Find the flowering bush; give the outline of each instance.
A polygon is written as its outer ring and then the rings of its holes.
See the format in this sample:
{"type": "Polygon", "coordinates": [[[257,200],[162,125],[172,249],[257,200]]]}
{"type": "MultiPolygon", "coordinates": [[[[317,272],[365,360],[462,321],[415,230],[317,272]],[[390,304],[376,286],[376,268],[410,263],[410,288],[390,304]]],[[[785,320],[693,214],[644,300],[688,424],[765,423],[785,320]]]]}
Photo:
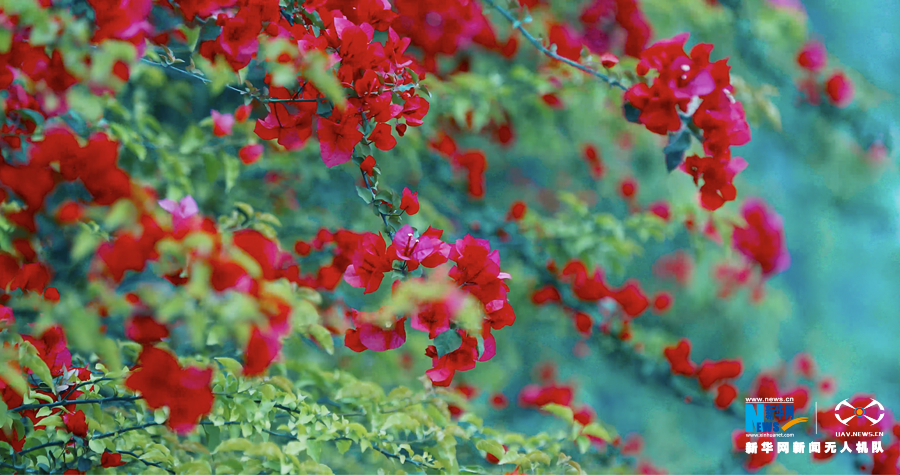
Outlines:
{"type": "MultiPolygon", "coordinates": [[[[832,397],[835,380],[817,371],[806,353],[792,371],[762,365],[746,347],[700,344],[690,316],[728,302],[762,312],[780,311],[775,277],[790,268],[792,248],[779,210],[739,178],[746,168],[767,166],[764,158],[731,150],[783,126],[772,90],[793,96],[831,128],[866,114],[860,102],[878,92],[866,84],[855,85],[848,67],[836,69],[823,44],[808,39],[801,6],[788,2],[621,0],[573,2],[477,0],[121,1],[30,0],[0,3],[0,105],[0,467],[15,473],[86,473],[110,469],[178,473],[381,473],[385,470],[436,473],[659,473],[674,461],[645,449],[641,435],[616,431],[614,410],[559,370],[579,366],[587,380],[598,358],[631,371],[666,395],[743,426],[742,396],[792,396],[798,401],[832,397]],[[728,44],[694,42],[686,26],[695,17],[710,18],[691,27],[699,39],[736,26],[739,44],[756,30],[780,21],[794,28],[779,44],[793,62],[761,61],[764,50],[741,47],[738,59],[728,44]],[[777,68],[776,81],[753,80],[777,68]]],[[[721,460],[753,471],[779,462],[775,454],[743,454],[746,433],[725,431],[721,460]]],[[[890,417],[881,423],[893,440],[863,463],[875,473],[897,473],[898,430],[890,417]]],[[[888,137],[853,127],[845,145],[894,153],[888,137]]],[[[824,412],[818,420],[822,438],[855,442],[824,412]]],[[[702,324],[734,332],[733,325],[712,320],[702,324]]]]}

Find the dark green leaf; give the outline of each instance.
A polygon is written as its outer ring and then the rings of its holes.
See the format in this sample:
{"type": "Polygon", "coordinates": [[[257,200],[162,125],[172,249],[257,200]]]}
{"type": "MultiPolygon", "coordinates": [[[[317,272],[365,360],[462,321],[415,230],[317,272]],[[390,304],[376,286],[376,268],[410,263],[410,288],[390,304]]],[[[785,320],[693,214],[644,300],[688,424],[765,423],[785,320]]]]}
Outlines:
{"type": "Polygon", "coordinates": [[[677,168],[683,161],[685,152],[690,147],[691,141],[691,136],[689,131],[685,128],[676,134],[669,136],[669,143],[664,149],[664,151],[667,169],[670,172],[677,168]]]}
{"type": "Polygon", "coordinates": [[[627,102],[623,106],[625,119],[633,123],[640,123],[639,118],[641,114],[641,111],[629,103],[627,102]]]}
{"type": "Polygon", "coordinates": [[[447,330],[437,336],[434,340],[438,355],[439,358],[458,349],[459,349],[462,343],[462,339],[458,332],[454,330],[447,330]]]}

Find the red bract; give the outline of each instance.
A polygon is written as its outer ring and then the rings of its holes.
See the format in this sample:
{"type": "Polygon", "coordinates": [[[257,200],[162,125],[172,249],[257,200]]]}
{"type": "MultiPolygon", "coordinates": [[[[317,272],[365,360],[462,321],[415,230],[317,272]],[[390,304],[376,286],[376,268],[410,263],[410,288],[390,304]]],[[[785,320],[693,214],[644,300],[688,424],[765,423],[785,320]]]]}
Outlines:
{"type": "Polygon", "coordinates": [[[659,292],[654,298],[653,302],[653,306],[656,312],[661,314],[667,312],[671,306],[673,299],[671,294],[667,292],[659,292]]]}
{"type": "Polygon", "coordinates": [[[351,115],[344,115],[339,123],[330,119],[318,118],[317,134],[321,147],[322,160],[329,168],[350,161],[354,147],[363,139],[363,134],[358,130],[359,122],[358,117],[351,115]]]}
{"type": "Polygon", "coordinates": [[[479,358],[477,343],[476,339],[467,335],[461,330],[448,330],[458,332],[462,338],[462,344],[458,349],[439,357],[435,346],[430,346],[426,351],[426,355],[432,358],[432,362],[433,368],[426,371],[426,374],[435,386],[440,386],[444,387],[448,386],[452,381],[456,371],[467,371],[472,369],[476,366],[476,361],[485,361],[494,355],[487,352],[487,341],[485,344],[486,353],[479,358]]]}
{"type": "Polygon", "coordinates": [[[841,71],[837,71],[831,75],[825,84],[825,91],[832,103],[841,108],[845,107],[852,102],[854,94],[854,86],[851,80],[841,71]]]}
{"type": "Polygon", "coordinates": [[[644,293],[641,289],[637,281],[630,281],[625,283],[621,289],[614,292],[612,296],[619,304],[626,315],[630,317],[636,317],[643,313],[649,306],[649,301],[644,293]]]}
{"type": "Polygon", "coordinates": [[[263,150],[263,144],[249,144],[244,146],[238,151],[238,155],[241,160],[245,165],[249,165],[255,163],[259,159],[262,154],[263,150]]]}
{"type": "Polygon", "coordinates": [[[686,338],[680,340],[676,346],[664,348],[664,356],[669,362],[673,374],[678,374],[686,376],[693,376],[697,370],[695,363],[690,360],[691,342],[686,338]]]}
{"type": "Polygon", "coordinates": [[[604,174],[605,168],[597,150],[593,145],[588,144],[584,146],[584,157],[591,169],[591,174],[594,179],[600,179],[604,174]]]}
{"type": "Polygon", "coordinates": [[[692,279],[693,273],[693,261],[691,257],[683,251],[678,251],[662,257],[657,261],[653,268],[654,274],[664,279],[670,279],[682,286],[687,286],[692,279]]]}
{"type": "Polygon", "coordinates": [[[682,169],[694,178],[695,185],[699,185],[699,180],[703,179],[704,183],[700,188],[701,203],[704,208],[712,211],[719,208],[729,201],[733,201],[738,194],[732,182],[735,176],[747,166],[746,162],[742,158],[726,156],[718,157],[701,157],[694,155],[686,158],[682,165],[682,169]]]}
{"type": "Polygon", "coordinates": [[[344,275],[344,280],[353,287],[366,289],[364,293],[371,293],[378,289],[385,273],[392,271],[392,259],[386,252],[386,245],[381,234],[366,233],[361,239],[359,248],[353,256],[352,260],[353,264],[348,266],[344,275]]]}
{"type": "Polygon", "coordinates": [[[138,365],[124,383],[132,391],[141,393],[149,407],[154,410],[167,405],[171,411],[167,424],[171,429],[181,434],[186,434],[194,428],[201,418],[212,410],[214,398],[210,385],[213,369],[202,370],[196,367],[182,368],[175,357],[171,353],[155,347],[145,346],[138,358],[138,365]]]}
{"type": "Polygon", "coordinates": [[[165,325],[158,322],[150,315],[138,315],[129,319],[126,323],[125,335],[136,342],[143,344],[150,344],[158,342],[168,337],[169,333],[168,329],[165,325]]]}
{"type": "Polygon", "coordinates": [[[59,325],[55,325],[46,329],[38,338],[28,335],[22,335],[23,339],[35,346],[41,359],[45,362],[50,370],[52,376],[56,377],[62,375],[65,368],[71,368],[72,364],[72,358],[67,343],[66,335],[63,329],[59,325]]]}
{"type": "Polygon", "coordinates": [[[532,302],[536,305],[541,305],[550,302],[561,302],[561,297],[558,290],[553,286],[548,284],[548,285],[542,288],[535,290],[531,297],[532,302]]]}
{"type": "Polygon", "coordinates": [[[704,361],[697,372],[698,381],[703,389],[707,390],[717,382],[728,379],[737,378],[742,372],[742,364],[740,360],[723,360],[718,362],[710,361],[704,361]]]}
{"type": "Polygon", "coordinates": [[[751,260],[758,264],[764,276],[770,276],[786,270],[790,264],[790,256],[787,250],[784,235],[784,231],[781,217],[775,213],[760,200],[748,200],[742,208],[742,214],[747,223],[745,227],[734,226],[732,246],[751,260]]]}
{"type": "Polygon", "coordinates": [[[515,201],[512,205],[507,215],[507,220],[516,221],[521,219],[524,215],[527,210],[527,205],[522,201],[515,201]]]}
{"type": "MultiPolygon", "coordinates": [[[[277,143],[283,146],[288,150],[295,150],[301,148],[312,134],[312,125],[317,109],[316,102],[269,102],[269,114],[264,118],[258,119],[254,131],[262,140],[273,140],[277,139],[277,143]]],[[[297,97],[285,88],[270,85],[269,96],[274,99],[317,99],[321,96],[311,85],[307,85],[297,97]]],[[[327,139],[335,139],[336,135],[331,130],[322,132],[327,139]]],[[[362,133],[356,132],[361,139],[362,133]]]]}
{"type": "Polygon", "coordinates": [[[797,56],[797,62],[799,66],[814,73],[820,71],[826,66],[827,60],[827,54],[824,45],[817,41],[808,41],[799,52],[797,56]]]}
{"type": "Polygon", "coordinates": [[[244,354],[244,362],[243,372],[244,376],[257,376],[263,374],[270,365],[277,357],[281,349],[281,342],[277,334],[271,329],[264,331],[258,327],[254,326],[244,354]]]}
{"type": "Polygon", "coordinates": [[[508,407],[509,401],[505,395],[501,393],[497,393],[490,397],[490,403],[494,409],[500,410],[504,409],[508,407]]]}
{"type": "Polygon", "coordinates": [[[115,452],[104,451],[100,458],[101,466],[105,468],[112,468],[124,465],[127,463],[122,462],[122,454],[115,452]]]}
{"type": "Polygon", "coordinates": [[[382,328],[373,324],[364,322],[359,317],[362,315],[354,310],[353,313],[356,329],[348,329],[345,338],[345,346],[357,352],[365,351],[367,349],[379,352],[397,348],[403,345],[406,340],[405,317],[398,320],[389,328],[382,328]]]}
{"type": "Polygon", "coordinates": [[[719,409],[724,410],[728,408],[737,396],[737,389],[733,384],[727,383],[723,383],[717,387],[717,394],[714,402],[719,409]]]}
{"type": "Polygon", "coordinates": [[[403,191],[400,205],[400,209],[406,211],[410,215],[415,215],[419,210],[419,204],[417,196],[417,192],[414,193],[409,190],[410,189],[405,187],[403,191]]]}
{"type": "Polygon", "coordinates": [[[62,417],[64,423],[67,431],[78,437],[84,438],[87,436],[88,428],[85,415],[83,411],[79,410],[78,411],[63,414],[62,417]]]}
{"type": "Polygon", "coordinates": [[[235,121],[233,114],[224,114],[212,109],[211,113],[213,121],[213,135],[220,137],[226,136],[232,134],[232,128],[235,121]]]}
{"type": "Polygon", "coordinates": [[[568,386],[550,384],[545,386],[533,385],[528,385],[523,388],[519,394],[518,402],[521,407],[535,407],[539,408],[545,405],[552,403],[567,406],[571,404],[573,397],[573,389],[568,386]]]}

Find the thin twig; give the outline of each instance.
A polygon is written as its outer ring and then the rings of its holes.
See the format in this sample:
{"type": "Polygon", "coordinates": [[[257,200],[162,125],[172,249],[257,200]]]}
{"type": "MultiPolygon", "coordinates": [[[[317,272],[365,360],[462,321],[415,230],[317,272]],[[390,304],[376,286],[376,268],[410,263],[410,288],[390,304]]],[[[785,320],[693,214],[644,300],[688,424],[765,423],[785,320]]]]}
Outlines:
{"type": "Polygon", "coordinates": [[[118,453],[128,455],[133,457],[137,460],[148,466],[153,466],[164,470],[171,474],[175,474],[176,472],[167,468],[166,468],[159,463],[147,461],[143,459],[139,456],[133,452],[129,451],[118,451],[118,453]]]}
{"type": "Polygon", "coordinates": [[[141,396],[117,396],[115,397],[111,397],[96,399],[66,400],[51,403],[37,404],[30,404],[19,406],[10,410],[12,412],[20,412],[25,410],[47,408],[51,408],[70,405],[83,404],[100,404],[108,402],[129,402],[141,399],[141,396]]]}
{"type": "Polygon", "coordinates": [[[548,49],[536,38],[523,27],[522,22],[518,20],[507,10],[501,7],[493,0],[481,0],[485,3],[491,6],[509,21],[510,21],[515,29],[519,30],[524,37],[536,48],[544,54],[554,59],[562,62],[591,75],[598,78],[613,87],[617,87],[623,90],[627,90],[627,88],[617,80],[605,74],[564,57],[548,49]]]}

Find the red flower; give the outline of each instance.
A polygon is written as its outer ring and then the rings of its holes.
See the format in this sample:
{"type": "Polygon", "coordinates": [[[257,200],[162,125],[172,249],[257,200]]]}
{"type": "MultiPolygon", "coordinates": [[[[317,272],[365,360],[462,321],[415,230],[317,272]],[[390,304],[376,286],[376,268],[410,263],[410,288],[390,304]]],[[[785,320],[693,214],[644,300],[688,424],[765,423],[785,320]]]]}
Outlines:
{"type": "Polygon", "coordinates": [[[228,136],[232,134],[232,128],[235,120],[233,115],[229,113],[222,114],[215,110],[211,110],[211,113],[213,121],[213,134],[218,137],[228,136]]]}
{"type": "Polygon", "coordinates": [[[397,140],[393,136],[391,130],[392,130],[390,125],[386,123],[377,123],[368,137],[368,141],[373,143],[377,149],[388,151],[394,148],[397,144],[397,140]]]}
{"type": "Polygon", "coordinates": [[[665,279],[672,279],[681,286],[687,286],[691,281],[693,274],[693,262],[690,256],[683,251],[675,251],[677,252],[662,257],[657,261],[653,268],[653,272],[658,276],[665,279]]]}
{"type": "Polygon", "coordinates": [[[84,438],[87,437],[88,427],[85,415],[83,411],[79,410],[78,411],[63,414],[62,418],[67,431],[78,437],[84,438]]]}
{"type": "Polygon", "coordinates": [[[371,176],[373,175],[373,169],[376,165],[376,161],[372,155],[368,155],[363,161],[360,166],[360,169],[368,175],[371,176]]]}
{"type": "Polygon", "coordinates": [[[599,58],[603,66],[608,69],[616,66],[619,62],[619,58],[613,54],[608,52],[604,52],[606,53],[601,54],[599,58]]]}
{"type": "Polygon", "coordinates": [[[385,273],[392,271],[392,259],[386,252],[386,245],[381,234],[366,233],[360,241],[358,250],[354,254],[352,260],[353,264],[348,266],[344,275],[344,280],[353,287],[366,289],[364,293],[371,293],[378,289],[385,273]]]}
{"type": "Polygon", "coordinates": [[[400,205],[400,209],[406,211],[410,215],[415,215],[419,210],[419,204],[417,196],[417,192],[413,193],[409,188],[405,187],[403,191],[402,197],[400,205]]]}
{"type": "Polygon", "coordinates": [[[697,372],[698,381],[703,389],[707,390],[717,382],[723,380],[737,378],[742,372],[742,364],[740,360],[723,360],[718,362],[708,361],[704,361],[697,372]]]}
{"type": "Polygon", "coordinates": [[[496,393],[490,397],[490,402],[491,406],[495,409],[500,410],[505,409],[509,403],[508,398],[504,394],[500,393],[496,393]]]}
{"type": "Polygon", "coordinates": [[[101,466],[105,468],[112,468],[124,465],[127,463],[122,462],[122,456],[120,453],[114,452],[105,451],[101,456],[101,466]]]}
{"type": "Polygon", "coordinates": [[[138,343],[145,344],[150,344],[158,342],[169,336],[169,331],[165,325],[156,321],[151,315],[138,315],[129,319],[126,323],[126,329],[125,331],[126,337],[131,339],[138,343]]]}
{"type": "Polygon", "coordinates": [[[692,376],[697,372],[696,365],[690,359],[691,341],[683,337],[676,346],[664,348],[664,356],[669,362],[672,374],[678,374],[686,376],[692,376]]]}
{"type": "Polygon", "coordinates": [[[249,117],[249,116],[252,111],[252,105],[247,104],[237,107],[234,113],[234,118],[238,123],[242,123],[246,121],[249,117]]]}
{"type": "Polygon", "coordinates": [[[726,156],[718,157],[701,157],[694,155],[685,159],[681,166],[683,170],[694,178],[695,185],[699,185],[699,180],[703,179],[704,183],[700,188],[702,206],[706,209],[713,211],[723,206],[725,202],[732,201],[736,198],[737,192],[732,182],[735,176],[747,166],[746,162],[742,158],[726,156]]]}
{"type": "Polygon", "coordinates": [[[394,323],[393,327],[385,329],[372,324],[356,320],[357,329],[348,329],[345,336],[345,346],[355,351],[360,352],[367,349],[378,352],[394,349],[403,345],[406,340],[406,332],[405,325],[406,317],[403,317],[394,323]]]}
{"type": "Polygon", "coordinates": [[[450,329],[451,318],[453,315],[448,303],[439,302],[422,305],[412,317],[411,322],[411,327],[421,331],[428,332],[430,339],[433,339],[439,334],[450,329]]]}
{"type": "Polygon", "coordinates": [[[277,357],[281,349],[281,342],[276,333],[271,329],[264,332],[258,327],[254,326],[244,354],[244,362],[243,375],[248,377],[257,376],[263,374],[270,365],[277,357]]]}
{"type": "Polygon", "coordinates": [[[247,144],[238,150],[238,155],[240,159],[245,165],[249,165],[255,163],[259,159],[262,154],[263,150],[263,144],[247,144]]]}
{"type": "Polygon", "coordinates": [[[318,117],[317,134],[321,148],[321,155],[324,163],[330,168],[346,162],[350,160],[354,148],[365,136],[358,130],[359,118],[354,115],[346,115],[341,118],[341,122],[336,122],[330,119],[318,117]]]}
{"type": "Polygon", "coordinates": [[[619,304],[624,312],[630,317],[634,317],[638,316],[646,310],[649,306],[649,301],[639,286],[638,281],[629,281],[619,290],[613,293],[613,297],[619,304]]]}
{"type": "Polygon", "coordinates": [[[41,335],[39,339],[29,335],[22,335],[23,340],[30,342],[37,350],[40,357],[47,365],[54,377],[59,376],[63,373],[63,367],[67,368],[71,368],[72,364],[71,354],[68,348],[66,336],[64,330],[58,325],[47,328],[41,335]]]}
{"type": "Polygon", "coordinates": [[[605,168],[597,150],[592,144],[588,144],[584,146],[583,152],[585,159],[590,167],[592,176],[595,180],[602,178],[605,171],[605,168]]]}
{"type": "Polygon", "coordinates": [[[668,311],[672,304],[673,299],[671,294],[667,292],[659,292],[654,298],[653,302],[653,306],[656,312],[660,314],[664,313],[668,311]]]}
{"type": "Polygon", "coordinates": [[[561,302],[561,296],[556,288],[553,285],[549,284],[533,292],[531,299],[535,305],[540,305],[549,302],[561,302]]]}
{"type": "Polygon", "coordinates": [[[523,201],[519,200],[514,202],[511,207],[507,215],[507,220],[513,221],[517,221],[521,219],[524,215],[527,210],[527,205],[523,201]]]}
{"type": "Polygon", "coordinates": [[[525,386],[520,392],[518,402],[521,407],[534,407],[538,408],[551,403],[567,406],[571,404],[573,397],[573,389],[568,386],[558,386],[554,384],[550,384],[546,386],[530,385],[525,386]]]}
{"type": "Polygon", "coordinates": [[[665,221],[669,221],[671,213],[669,204],[665,201],[662,201],[651,204],[648,209],[652,213],[658,216],[665,221]]]}
{"type": "Polygon", "coordinates": [[[583,312],[576,312],[574,316],[576,327],[579,333],[586,337],[591,335],[593,327],[593,320],[591,316],[583,312]]]}
{"type": "Polygon", "coordinates": [[[170,407],[170,416],[167,424],[173,430],[181,434],[191,431],[203,416],[209,413],[212,409],[214,398],[210,385],[213,369],[202,370],[196,367],[181,368],[176,358],[171,353],[155,347],[145,346],[138,358],[138,366],[125,382],[126,387],[142,395],[150,408],[155,409],[165,406],[170,407]]]}
{"type": "Polygon", "coordinates": [[[831,101],[838,107],[842,108],[847,106],[852,101],[854,94],[854,86],[851,80],[841,71],[836,71],[826,82],[825,87],[826,93],[831,101]]]}
{"type": "Polygon", "coordinates": [[[737,396],[737,390],[735,386],[729,383],[723,383],[717,387],[717,395],[715,399],[715,404],[719,409],[723,410],[727,409],[737,396]]]}
{"type": "Polygon", "coordinates": [[[827,56],[825,48],[823,44],[817,41],[808,41],[799,52],[797,56],[797,62],[801,67],[814,73],[823,69],[827,62],[827,56]]]}
{"type": "Polygon", "coordinates": [[[790,266],[790,256],[786,247],[783,225],[780,217],[759,200],[748,200],[742,208],[742,214],[747,223],[745,228],[735,226],[733,234],[733,247],[760,266],[764,276],[770,276],[783,271],[790,266]]]}

